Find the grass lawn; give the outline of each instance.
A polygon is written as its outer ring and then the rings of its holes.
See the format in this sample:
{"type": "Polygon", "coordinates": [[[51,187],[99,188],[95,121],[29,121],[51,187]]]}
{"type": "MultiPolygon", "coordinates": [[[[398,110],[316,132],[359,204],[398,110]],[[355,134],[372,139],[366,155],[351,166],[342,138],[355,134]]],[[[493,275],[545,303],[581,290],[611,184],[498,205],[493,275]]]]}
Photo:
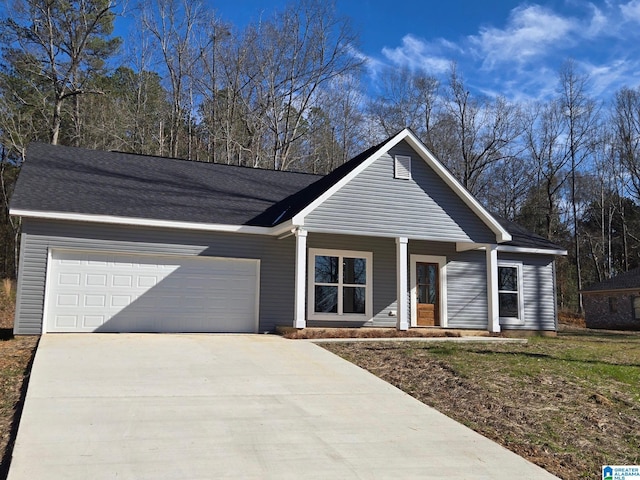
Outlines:
{"type": "Polygon", "coordinates": [[[601,333],[576,329],[571,333],[562,333],[556,338],[530,338],[528,344],[471,344],[400,342],[381,342],[322,344],[327,349],[368,370],[418,399],[497,442],[564,479],[600,478],[602,464],[640,465],[640,333],[601,333]]]}

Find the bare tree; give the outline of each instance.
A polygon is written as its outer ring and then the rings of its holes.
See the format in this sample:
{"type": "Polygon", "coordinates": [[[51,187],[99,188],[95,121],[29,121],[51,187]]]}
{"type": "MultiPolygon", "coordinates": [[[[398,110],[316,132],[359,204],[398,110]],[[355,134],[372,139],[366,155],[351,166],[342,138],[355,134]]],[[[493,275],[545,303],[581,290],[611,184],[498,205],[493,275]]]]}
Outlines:
{"type": "Polygon", "coordinates": [[[613,116],[612,121],[614,130],[616,155],[621,163],[629,174],[630,185],[630,193],[634,196],[636,200],[640,200],[640,89],[635,90],[627,88],[624,88],[617,92],[615,96],[613,116]]]}
{"type": "Polygon", "coordinates": [[[572,225],[574,241],[575,269],[578,293],[578,312],[582,313],[583,309],[582,300],[582,279],[580,249],[580,237],[578,217],[578,201],[576,187],[576,180],[579,168],[592,152],[595,142],[593,137],[597,127],[597,105],[587,94],[588,77],[578,74],[574,61],[567,61],[561,69],[559,76],[560,100],[566,126],[567,140],[567,149],[570,167],[570,197],[572,225]]]}
{"type": "Polygon", "coordinates": [[[181,130],[187,129],[187,140],[186,157],[191,158],[192,122],[192,115],[195,110],[193,91],[195,81],[194,76],[203,50],[203,46],[208,40],[204,34],[209,23],[209,14],[200,1],[178,0],[153,0],[144,5],[141,20],[143,29],[150,34],[159,50],[159,64],[168,81],[171,103],[168,153],[174,157],[178,156],[181,130]]]}
{"type": "Polygon", "coordinates": [[[534,178],[531,167],[531,163],[526,161],[522,156],[515,156],[514,157],[494,165],[490,170],[488,182],[488,187],[484,196],[487,205],[491,211],[509,220],[514,221],[517,215],[521,210],[524,204],[534,178]]]}
{"type": "Polygon", "coordinates": [[[563,122],[561,105],[554,99],[544,104],[537,104],[532,106],[526,115],[524,139],[528,154],[531,160],[535,179],[535,188],[533,192],[535,196],[543,194],[544,198],[534,201],[544,211],[544,229],[543,233],[547,238],[554,239],[559,219],[558,205],[560,201],[560,193],[567,179],[568,164],[570,160],[564,148],[565,131],[563,122]]]}
{"type": "MultiPolygon", "coordinates": [[[[399,69],[389,67],[380,73],[380,93],[370,101],[367,107],[368,112],[380,126],[387,136],[393,135],[405,127],[411,128],[420,138],[428,138],[431,133],[431,129],[436,106],[438,82],[435,78],[405,68],[399,69]]],[[[431,142],[427,141],[428,147],[431,142]]]]}
{"type": "Polygon", "coordinates": [[[270,145],[266,153],[271,160],[271,168],[283,170],[288,168],[295,159],[293,155],[296,142],[306,133],[305,119],[317,98],[318,91],[334,78],[352,73],[360,67],[363,61],[353,54],[352,46],[356,39],[347,20],[336,15],[333,4],[318,0],[305,0],[299,3],[292,4],[273,19],[255,26],[250,45],[249,76],[256,87],[256,100],[263,110],[262,117],[268,130],[270,145]]]}
{"type": "Polygon", "coordinates": [[[461,182],[472,194],[479,195],[483,192],[486,184],[485,174],[492,165],[514,157],[513,147],[517,147],[516,141],[522,132],[519,108],[500,97],[493,99],[473,97],[458,75],[454,66],[451,71],[443,115],[440,120],[439,129],[445,140],[433,140],[434,144],[442,144],[446,148],[437,148],[443,160],[461,182]]]}
{"type": "Polygon", "coordinates": [[[40,93],[51,112],[49,117],[50,141],[54,144],[59,143],[63,103],[69,99],[74,98],[73,118],[75,126],[73,137],[77,144],[80,126],[78,122],[79,96],[89,93],[101,93],[94,90],[85,88],[87,80],[98,70],[104,66],[104,60],[114,53],[119,44],[119,38],[111,38],[114,16],[112,0],[72,0],[68,2],[59,2],[47,0],[16,0],[12,6],[11,15],[3,21],[6,43],[4,55],[13,65],[15,69],[34,81],[32,87],[40,93]]]}

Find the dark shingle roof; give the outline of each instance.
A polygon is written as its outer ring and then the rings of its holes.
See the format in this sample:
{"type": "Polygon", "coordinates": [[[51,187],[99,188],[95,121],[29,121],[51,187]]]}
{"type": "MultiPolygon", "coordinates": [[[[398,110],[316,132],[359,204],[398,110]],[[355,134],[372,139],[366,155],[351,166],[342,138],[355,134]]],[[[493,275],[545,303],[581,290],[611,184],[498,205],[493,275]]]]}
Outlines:
{"type": "Polygon", "coordinates": [[[366,150],[319,179],[305,188],[284,199],[271,207],[256,219],[261,224],[270,225],[274,225],[292,218],[326,191],[360,165],[383,145],[389,140],[387,140],[366,150]]]}
{"type": "MultiPolygon", "coordinates": [[[[11,202],[11,209],[50,212],[73,213],[213,224],[248,225],[270,227],[289,220],[366,160],[386,143],[388,139],[363,152],[325,176],[251,168],[115,152],[108,152],[36,143],[30,144],[11,202]]],[[[506,220],[495,217],[512,236],[513,240],[503,245],[543,249],[562,250],[559,246],[506,220]]]]}
{"type": "Polygon", "coordinates": [[[298,173],[275,171],[113,152],[107,152],[35,143],[29,146],[26,161],[22,169],[11,203],[12,209],[105,215],[175,221],[241,225],[265,225],[254,219],[270,207],[318,180],[321,176],[298,173]]]}
{"type": "Polygon", "coordinates": [[[564,248],[547,239],[528,230],[513,222],[496,215],[492,216],[509,232],[512,237],[512,241],[500,244],[507,246],[514,246],[526,248],[532,248],[558,250],[564,250],[564,248]]]}
{"type": "Polygon", "coordinates": [[[640,289],[640,267],[619,274],[611,278],[591,285],[583,289],[583,292],[590,292],[635,289],[640,289]]]}

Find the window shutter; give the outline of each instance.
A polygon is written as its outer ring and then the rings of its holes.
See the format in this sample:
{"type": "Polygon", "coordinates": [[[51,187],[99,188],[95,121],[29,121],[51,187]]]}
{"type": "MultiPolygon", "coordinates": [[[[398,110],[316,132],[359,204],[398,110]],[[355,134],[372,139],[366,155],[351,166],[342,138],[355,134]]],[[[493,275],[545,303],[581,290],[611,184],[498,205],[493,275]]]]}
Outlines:
{"type": "Polygon", "coordinates": [[[395,155],[395,178],[400,179],[411,179],[411,157],[409,156],[395,155]]]}

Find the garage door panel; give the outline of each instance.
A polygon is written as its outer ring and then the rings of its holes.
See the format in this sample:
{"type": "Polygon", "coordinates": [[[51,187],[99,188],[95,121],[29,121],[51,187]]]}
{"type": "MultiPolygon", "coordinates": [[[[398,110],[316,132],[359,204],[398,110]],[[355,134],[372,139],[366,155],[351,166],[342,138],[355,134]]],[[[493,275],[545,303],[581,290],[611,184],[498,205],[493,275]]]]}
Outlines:
{"type": "Polygon", "coordinates": [[[65,332],[116,331],[129,332],[252,332],[256,330],[257,261],[253,260],[200,257],[176,257],[53,251],[49,268],[52,270],[47,288],[47,330],[65,332]]]}
{"type": "Polygon", "coordinates": [[[92,286],[97,287],[103,287],[107,285],[107,280],[108,276],[105,274],[85,274],[84,277],[85,278],[84,285],[90,287],[92,286]]]}

